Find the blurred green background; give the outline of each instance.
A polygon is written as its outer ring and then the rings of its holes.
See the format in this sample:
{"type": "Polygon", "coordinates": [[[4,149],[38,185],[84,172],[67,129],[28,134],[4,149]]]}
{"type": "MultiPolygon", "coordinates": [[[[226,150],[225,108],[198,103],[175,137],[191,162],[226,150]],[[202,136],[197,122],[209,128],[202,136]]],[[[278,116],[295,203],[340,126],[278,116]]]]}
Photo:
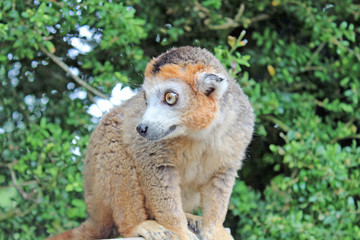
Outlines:
{"type": "Polygon", "coordinates": [[[122,1],[87,0],[1,0],[0,5],[0,239],[39,239],[78,226],[86,216],[82,184],[82,163],[90,135],[100,118],[92,116],[89,109],[110,96],[113,88],[118,83],[135,88],[142,82],[144,69],[148,60],[173,46],[191,45],[205,47],[218,57],[249,95],[257,116],[255,135],[232,196],[225,225],[231,228],[235,239],[360,239],[360,109],[359,105],[360,85],[360,1],[342,0],[335,1],[259,0],[236,1],[230,0],[148,1],[144,0],[122,1]]]}

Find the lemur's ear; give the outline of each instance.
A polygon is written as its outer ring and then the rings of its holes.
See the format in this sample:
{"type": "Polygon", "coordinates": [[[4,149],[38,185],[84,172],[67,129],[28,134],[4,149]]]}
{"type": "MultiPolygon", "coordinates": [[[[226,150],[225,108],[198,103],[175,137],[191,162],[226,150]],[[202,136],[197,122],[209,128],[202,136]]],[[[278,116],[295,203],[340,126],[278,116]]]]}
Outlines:
{"type": "Polygon", "coordinates": [[[228,86],[228,84],[227,79],[223,76],[219,74],[211,73],[202,73],[198,75],[199,81],[199,90],[209,97],[209,96],[213,96],[219,98],[221,97],[226,90],[228,86]]]}

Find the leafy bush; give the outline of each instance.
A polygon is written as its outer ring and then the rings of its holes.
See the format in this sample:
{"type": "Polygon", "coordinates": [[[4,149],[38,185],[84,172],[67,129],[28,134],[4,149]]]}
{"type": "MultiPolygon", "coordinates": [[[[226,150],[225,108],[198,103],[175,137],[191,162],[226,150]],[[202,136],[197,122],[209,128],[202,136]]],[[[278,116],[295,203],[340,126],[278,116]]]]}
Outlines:
{"type": "Polygon", "coordinates": [[[86,216],[82,193],[82,162],[90,133],[98,121],[87,114],[90,104],[108,95],[117,82],[136,87],[141,83],[146,62],[152,57],[173,46],[195,45],[211,49],[242,86],[250,98],[257,115],[256,133],[232,196],[226,225],[230,226],[235,239],[360,239],[360,113],[359,109],[360,75],[359,21],[360,5],[352,0],[334,1],[260,0],[256,1],[214,0],[196,1],[105,1],[101,0],[83,1],[22,1],[2,0],[0,4],[0,174],[0,239],[30,239],[41,238],[79,225],[86,216]]]}

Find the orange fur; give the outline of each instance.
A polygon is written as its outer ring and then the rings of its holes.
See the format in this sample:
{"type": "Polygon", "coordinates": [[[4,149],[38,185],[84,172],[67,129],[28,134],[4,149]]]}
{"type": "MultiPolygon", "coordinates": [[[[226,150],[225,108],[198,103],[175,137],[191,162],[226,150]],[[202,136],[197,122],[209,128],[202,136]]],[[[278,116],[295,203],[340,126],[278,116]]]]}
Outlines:
{"type": "Polygon", "coordinates": [[[169,64],[165,65],[160,68],[160,72],[154,76],[162,80],[166,80],[171,78],[175,78],[185,80],[185,76],[184,75],[185,73],[181,67],[181,66],[174,64],[169,64]]]}
{"type": "MultiPolygon", "coordinates": [[[[153,68],[153,59],[147,66],[145,72],[145,76],[148,77],[153,76],[157,78],[158,79],[165,80],[173,78],[182,80],[186,82],[189,86],[193,86],[196,82],[198,74],[204,72],[213,72],[214,70],[210,67],[206,67],[203,63],[193,64],[189,64],[185,65],[181,64],[167,64],[161,67],[159,72],[155,74],[151,72],[153,68]]],[[[146,80],[151,81],[151,78],[146,80]]]]}
{"type": "Polygon", "coordinates": [[[205,95],[201,94],[195,94],[195,96],[192,101],[193,103],[188,110],[183,114],[182,119],[186,126],[190,128],[198,129],[202,129],[207,127],[212,121],[216,116],[218,107],[218,103],[215,101],[213,97],[206,97],[205,95]]]}
{"type": "Polygon", "coordinates": [[[154,67],[153,65],[156,60],[156,58],[153,58],[147,65],[145,71],[145,77],[149,77],[152,73],[153,67],[154,67]]]}

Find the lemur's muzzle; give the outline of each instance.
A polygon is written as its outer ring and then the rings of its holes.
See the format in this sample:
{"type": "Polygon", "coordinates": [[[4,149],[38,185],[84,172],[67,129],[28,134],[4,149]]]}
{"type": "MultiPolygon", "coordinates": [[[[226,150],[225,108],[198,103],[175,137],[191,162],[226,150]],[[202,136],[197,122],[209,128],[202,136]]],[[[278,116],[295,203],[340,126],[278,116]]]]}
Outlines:
{"type": "Polygon", "coordinates": [[[165,137],[171,133],[176,129],[176,125],[173,125],[168,128],[169,129],[164,129],[161,125],[157,124],[152,124],[140,123],[136,128],[137,132],[143,137],[144,137],[149,140],[159,140],[165,137]]]}

